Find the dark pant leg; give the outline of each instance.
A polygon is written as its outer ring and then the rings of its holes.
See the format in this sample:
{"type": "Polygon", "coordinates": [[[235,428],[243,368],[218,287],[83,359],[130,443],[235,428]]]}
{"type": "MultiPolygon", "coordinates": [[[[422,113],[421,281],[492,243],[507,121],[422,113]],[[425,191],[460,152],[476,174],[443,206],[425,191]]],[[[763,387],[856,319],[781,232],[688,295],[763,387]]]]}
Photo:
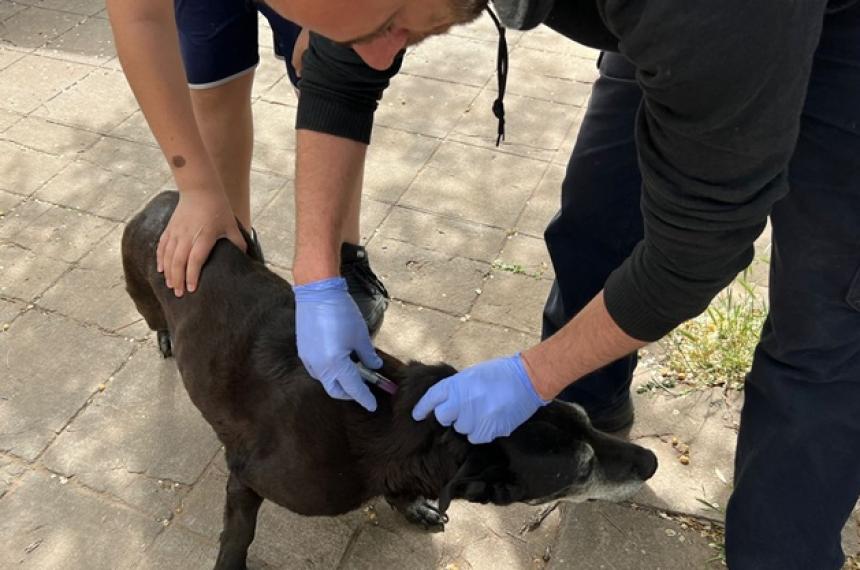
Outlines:
{"type": "MultiPolygon", "coordinates": [[[[557,275],[544,309],[543,338],[549,337],[561,328],[601,290],[609,274],[623,262],[644,234],[640,209],[641,182],[634,139],[634,122],[642,97],[641,91],[634,78],[635,67],[621,55],[604,53],[600,62],[600,75],[595,84],[563,182],[561,208],[547,228],[544,237],[557,275]]],[[[612,409],[629,397],[629,388],[636,362],[635,355],[615,362],[579,380],[561,393],[560,399],[581,403],[593,416],[612,409]]]]}
{"type": "Polygon", "coordinates": [[[822,39],[816,54],[799,137],[789,170],[790,192],[772,211],[773,243],[770,290],[771,309],[747,382],[736,459],[735,487],[727,511],[727,557],[731,570],[838,570],[844,563],[839,534],[860,494],[860,2],[848,10],[826,18],[822,39]]]}

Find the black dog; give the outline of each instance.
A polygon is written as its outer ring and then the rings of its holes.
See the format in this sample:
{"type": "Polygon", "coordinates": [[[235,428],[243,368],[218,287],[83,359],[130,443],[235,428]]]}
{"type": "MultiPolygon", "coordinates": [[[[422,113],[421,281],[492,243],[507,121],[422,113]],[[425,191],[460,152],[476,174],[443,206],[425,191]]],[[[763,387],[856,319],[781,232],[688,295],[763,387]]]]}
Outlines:
{"type": "Polygon", "coordinates": [[[409,412],[430,386],[456,371],[448,365],[404,364],[385,354],[383,373],[400,385],[394,397],[374,388],[379,409],[371,414],[356,404],[329,398],[319,383],[308,375],[297,356],[294,332],[294,297],[288,283],[223,239],[217,243],[203,269],[199,291],[177,299],[156,270],[156,244],[177,203],[178,194],[166,191],[153,199],[126,227],[121,245],[127,290],[150,328],[159,332],[159,344],[166,356],[171,345],[183,382],[192,400],[223,442],[230,472],[217,568],[244,568],[248,548],[254,537],[257,511],[264,497],[302,515],[339,515],[381,495],[412,521],[433,526],[448,521],[444,514],[453,498],[502,505],[518,502],[539,503],[554,499],[625,499],[656,471],[656,457],[649,451],[594,430],[579,406],[557,402],[543,408],[510,436],[485,445],[471,445],[464,437],[430,419],[415,423],[409,412]],[[438,510],[421,499],[439,499],[438,510]]]}

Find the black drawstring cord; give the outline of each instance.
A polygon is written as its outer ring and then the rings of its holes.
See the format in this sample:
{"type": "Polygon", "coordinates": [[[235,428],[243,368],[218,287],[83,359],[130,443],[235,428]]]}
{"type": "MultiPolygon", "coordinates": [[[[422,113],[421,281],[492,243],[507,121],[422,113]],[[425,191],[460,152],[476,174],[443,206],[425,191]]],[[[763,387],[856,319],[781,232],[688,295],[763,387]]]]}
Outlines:
{"type": "Polygon", "coordinates": [[[494,101],[492,109],[495,116],[498,120],[498,132],[496,146],[498,147],[505,137],[505,112],[503,100],[505,95],[508,70],[508,51],[506,37],[506,30],[501,24],[498,18],[488,6],[487,11],[497,28],[499,33],[499,38],[497,60],[498,98],[494,101]]]}

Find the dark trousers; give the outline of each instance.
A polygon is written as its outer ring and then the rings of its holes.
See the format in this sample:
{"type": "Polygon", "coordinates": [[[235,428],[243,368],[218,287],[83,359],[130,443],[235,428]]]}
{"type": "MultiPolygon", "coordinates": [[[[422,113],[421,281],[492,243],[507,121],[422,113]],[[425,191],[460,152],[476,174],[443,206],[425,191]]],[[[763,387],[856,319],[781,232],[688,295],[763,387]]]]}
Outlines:
{"type": "MultiPolygon", "coordinates": [[[[774,206],[770,285],[770,310],[747,380],[736,457],[734,489],[727,511],[727,558],[731,570],[839,569],[844,561],[839,534],[860,494],[860,1],[851,8],[827,17],[815,60],[802,119],[801,131],[789,168],[790,194],[774,206]]],[[[604,54],[592,95],[563,183],[561,209],[544,234],[557,276],[545,308],[543,335],[550,336],[578,312],[602,287],[609,273],[623,261],[644,234],[639,206],[641,186],[633,134],[634,118],[642,98],[631,63],[617,54],[604,54]]],[[[633,356],[611,364],[570,386],[561,397],[582,403],[592,414],[613,408],[626,399],[636,361],[633,356]]]]}

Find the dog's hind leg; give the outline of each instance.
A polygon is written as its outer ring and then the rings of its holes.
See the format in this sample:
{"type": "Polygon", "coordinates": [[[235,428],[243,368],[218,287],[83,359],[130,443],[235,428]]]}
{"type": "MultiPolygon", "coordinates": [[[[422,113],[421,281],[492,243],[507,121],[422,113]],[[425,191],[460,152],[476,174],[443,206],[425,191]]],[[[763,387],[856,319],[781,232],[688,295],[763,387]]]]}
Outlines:
{"type": "Polygon", "coordinates": [[[214,570],[245,570],[248,550],[254,538],[258,511],[262,501],[262,497],[241,482],[232,471],[228,480],[222,532],[220,536],[220,549],[214,570]]]}
{"type": "Polygon", "coordinates": [[[413,498],[408,498],[401,496],[387,496],[384,497],[391,507],[399,512],[411,523],[420,526],[426,530],[433,532],[439,532],[444,531],[444,526],[448,521],[447,515],[439,511],[434,504],[423,497],[413,498]]]}

